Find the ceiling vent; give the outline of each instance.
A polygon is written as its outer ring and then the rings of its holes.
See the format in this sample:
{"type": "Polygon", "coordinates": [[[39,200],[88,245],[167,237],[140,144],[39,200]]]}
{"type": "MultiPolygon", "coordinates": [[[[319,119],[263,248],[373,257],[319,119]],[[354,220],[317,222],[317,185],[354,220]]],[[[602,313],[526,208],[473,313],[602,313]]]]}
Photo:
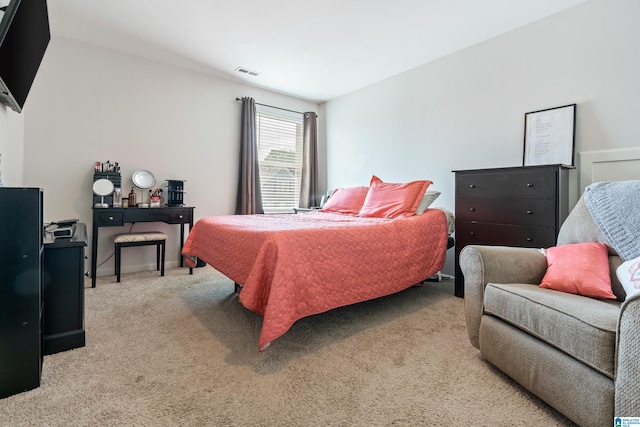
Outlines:
{"type": "Polygon", "coordinates": [[[261,74],[261,73],[242,67],[239,67],[234,70],[237,72],[245,74],[252,76],[257,76],[261,74]]]}

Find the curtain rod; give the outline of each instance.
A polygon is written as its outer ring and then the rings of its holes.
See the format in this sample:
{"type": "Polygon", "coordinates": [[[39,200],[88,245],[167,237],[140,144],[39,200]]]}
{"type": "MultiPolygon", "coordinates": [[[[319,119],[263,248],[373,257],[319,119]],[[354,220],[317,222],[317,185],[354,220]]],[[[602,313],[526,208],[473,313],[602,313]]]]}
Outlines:
{"type": "MultiPolygon", "coordinates": [[[[265,104],[257,103],[258,102],[254,103],[257,105],[264,106],[277,109],[295,113],[303,115],[307,114],[305,113],[296,111],[279,107],[269,105],[265,104]]],[[[242,101],[242,98],[236,97],[235,101],[242,101]]]]}

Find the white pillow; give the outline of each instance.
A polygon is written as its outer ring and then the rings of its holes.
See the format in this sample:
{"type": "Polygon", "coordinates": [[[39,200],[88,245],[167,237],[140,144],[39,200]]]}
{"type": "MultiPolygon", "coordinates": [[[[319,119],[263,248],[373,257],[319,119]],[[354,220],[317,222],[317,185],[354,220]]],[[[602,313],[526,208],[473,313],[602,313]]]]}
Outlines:
{"type": "Polygon", "coordinates": [[[626,293],[626,298],[628,299],[633,295],[640,292],[640,257],[636,257],[621,264],[616,270],[616,274],[626,293]]]}
{"type": "Polygon", "coordinates": [[[441,193],[437,191],[426,191],[423,197],[416,210],[415,215],[419,215],[425,212],[428,207],[434,202],[441,193]]]}

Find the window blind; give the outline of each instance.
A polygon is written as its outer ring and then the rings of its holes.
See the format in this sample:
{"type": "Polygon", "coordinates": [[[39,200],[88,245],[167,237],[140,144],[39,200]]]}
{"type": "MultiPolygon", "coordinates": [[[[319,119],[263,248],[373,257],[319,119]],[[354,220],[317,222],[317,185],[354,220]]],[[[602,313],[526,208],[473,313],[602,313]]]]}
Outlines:
{"type": "Polygon", "coordinates": [[[289,113],[264,106],[258,106],[256,119],[257,123],[258,154],[263,207],[266,213],[290,213],[294,207],[298,207],[299,203],[302,169],[302,145],[303,119],[301,114],[289,113]]]}

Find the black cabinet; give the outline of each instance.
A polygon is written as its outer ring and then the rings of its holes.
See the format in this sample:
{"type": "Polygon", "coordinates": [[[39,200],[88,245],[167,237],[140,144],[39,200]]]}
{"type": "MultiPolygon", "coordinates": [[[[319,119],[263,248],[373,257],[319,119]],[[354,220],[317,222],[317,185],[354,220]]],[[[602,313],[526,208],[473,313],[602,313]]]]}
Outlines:
{"type": "Polygon", "coordinates": [[[62,238],[54,239],[51,233],[45,233],[44,239],[43,288],[44,299],[43,320],[43,355],[51,354],[84,346],[85,342],[84,317],[84,270],[85,248],[87,244],[87,233],[85,224],[80,223],[75,225],[74,234],[69,238],[62,238]]]}
{"type": "Polygon", "coordinates": [[[455,213],[456,244],[455,255],[455,296],[464,297],[464,279],[458,263],[460,251],[467,245],[496,245],[544,248],[555,245],[559,229],[568,214],[568,171],[572,168],[560,165],[537,166],[454,171],[456,180],[455,213]]]}
{"type": "Polygon", "coordinates": [[[18,188],[0,187],[0,398],[38,387],[40,383],[42,362],[41,342],[42,314],[43,303],[42,294],[43,228],[43,194],[40,188],[18,188]]]}

